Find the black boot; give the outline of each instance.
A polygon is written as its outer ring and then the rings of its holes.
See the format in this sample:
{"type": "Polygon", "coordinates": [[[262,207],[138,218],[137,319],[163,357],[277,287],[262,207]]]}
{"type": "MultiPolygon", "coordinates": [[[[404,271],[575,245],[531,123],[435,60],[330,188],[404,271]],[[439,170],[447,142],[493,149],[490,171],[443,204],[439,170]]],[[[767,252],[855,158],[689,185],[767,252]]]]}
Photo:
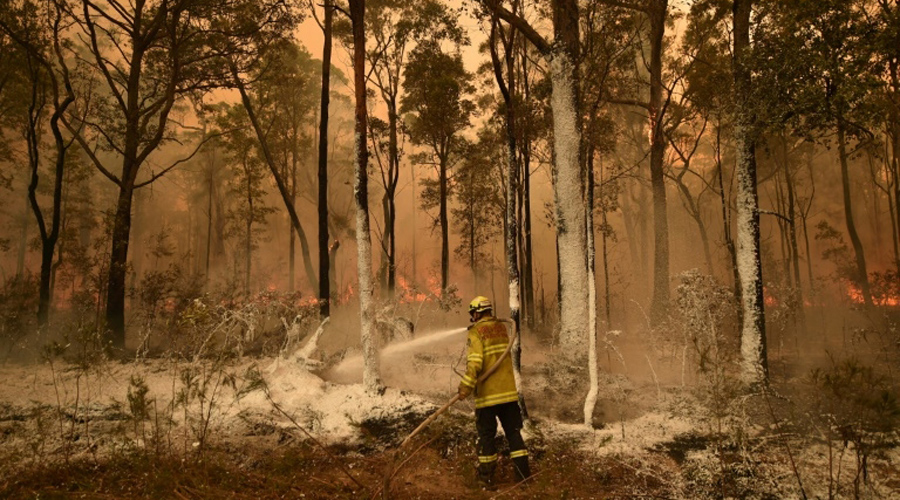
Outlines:
{"type": "Polygon", "coordinates": [[[485,463],[479,464],[477,469],[479,482],[482,487],[486,489],[492,489],[494,486],[494,473],[496,466],[496,462],[489,463],[485,463]]]}
{"type": "Polygon", "coordinates": [[[530,471],[529,464],[527,455],[522,457],[516,457],[512,459],[514,467],[516,481],[520,482],[526,479],[530,476],[530,471]]]}

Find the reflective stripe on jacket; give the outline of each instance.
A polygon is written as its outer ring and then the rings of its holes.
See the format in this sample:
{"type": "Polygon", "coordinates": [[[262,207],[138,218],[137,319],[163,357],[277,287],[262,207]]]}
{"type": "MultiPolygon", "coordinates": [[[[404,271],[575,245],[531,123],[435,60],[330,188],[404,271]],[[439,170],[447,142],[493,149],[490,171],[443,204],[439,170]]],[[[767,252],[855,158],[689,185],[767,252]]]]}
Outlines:
{"type": "Polygon", "coordinates": [[[506,326],[495,318],[488,316],[479,320],[469,327],[467,343],[467,359],[466,372],[459,385],[474,389],[476,409],[519,400],[512,366],[511,356],[507,356],[501,363],[497,370],[485,381],[476,385],[476,381],[483,372],[491,367],[501,356],[506,349],[509,342],[506,326]]]}

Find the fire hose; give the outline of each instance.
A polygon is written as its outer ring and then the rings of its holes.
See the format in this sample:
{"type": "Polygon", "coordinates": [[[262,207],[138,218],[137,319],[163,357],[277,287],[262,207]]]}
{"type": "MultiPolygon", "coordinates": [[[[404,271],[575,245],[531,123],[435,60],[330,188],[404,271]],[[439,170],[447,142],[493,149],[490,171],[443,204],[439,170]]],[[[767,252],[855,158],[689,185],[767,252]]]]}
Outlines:
{"type": "MultiPolygon", "coordinates": [[[[393,477],[399,471],[400,467],[393,467],[399,454],[413,438],[444,413],[453,405],[463,398],[457,393],[443,406],[437,410],[424,421],[405,438],[394,452],[386,470],[382,486],[372,496],[373,500],[381,493],[383,493],[383,498],[387,500],[390,482],[393,477]]],[[[483,382],[496,372],[500,365],[509,355],[513,345],[518,338],[519,333],[514,322],[509,319],[501,319],[500,321],[508,323],[512,325],[513,335],[508,344],[505,350],[501,355],[476,381],[476,385],[483,382]]],[[[405,464],[405,460],[401,465],[405,464]]]]}

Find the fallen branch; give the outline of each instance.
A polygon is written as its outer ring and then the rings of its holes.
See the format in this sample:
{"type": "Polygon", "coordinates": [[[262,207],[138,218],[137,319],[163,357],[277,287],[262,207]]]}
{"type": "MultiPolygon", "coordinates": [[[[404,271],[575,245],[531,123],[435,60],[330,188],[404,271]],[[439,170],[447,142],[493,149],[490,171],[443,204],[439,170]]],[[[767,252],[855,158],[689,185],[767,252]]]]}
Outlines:
{"type": "Polygon", "coordinates": [[[313,476],[310,476],[310,479],[314,481],[318,482],[327,486],[334,489],[340,489],[340,487],[334,484],[321,479],[317,478],[313,476]]]}
{"type": "Polygon", "coordinates": [[[263,382],[261,388],[266,398],[273,407],[281,414],[285,417],[296,427],[305,434],[308,439],[321,448],[336,465],[355,483],[360,487],[364,489],[369,489],[364,485],[351,474],[348,468],[331,453],[324,444],[318,440],[304,428],[271,397],[267,384],[263,382]]]}

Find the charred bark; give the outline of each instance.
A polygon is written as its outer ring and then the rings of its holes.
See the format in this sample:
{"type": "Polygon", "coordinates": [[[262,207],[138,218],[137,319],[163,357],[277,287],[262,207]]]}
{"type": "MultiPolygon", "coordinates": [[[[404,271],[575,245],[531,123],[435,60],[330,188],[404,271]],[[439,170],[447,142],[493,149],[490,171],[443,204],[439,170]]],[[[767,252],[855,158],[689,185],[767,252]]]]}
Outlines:
{"type": "Polygon", "coordinates": [[[323,34],[324,38],[322,62],[322,79],[321,88],[317,178],[318,182],[318,203],[317,207],[318,225],[319,287],[318,286],[319,313],[322,318],[330,317],[331,291],[329,242],[328,219],[328,130],[330,95],[330,76],[332,45],[333,8],[332,0],[324,0],[324,13],[323,34]]]}
{"type": "MultiPolygon", "coordinates": [[[[519,237],[518,199],[520,174],[516,140],[516,121],[515,104],[512,94],[515,87],[514,73],[512,69],[512,52],[515,41],[515,31],[510,29],[509,39],[504,40],[508,84],[504,80],[499,57],[496,48],[498,22],[495,18],[492,24],[490,43],[490,50],[495,79],[506,104],[506,125],[507,158],[506,228],[506,256],[509,297],[510,317],[517,332],[521,332],[520,304],[519,237]]],[[[517,334],[511,352],[511,357],[518,393],[520,410],[524,419],[528,418],[521,374],[521,334],[517,334]]]]}
{"type": "Polygon", "coordinates": [[[439,222],[441,229],[441,294],[443,297],[449,287],[449,235],[448,202],[449,189],[448,182],[448,170],[446,154],[441,154],[439,161],[439,222]]]}
{"type": "Polygon", "coordinates": [[[653,291],[651,309],[651,322],[660,323],[666,315],[670,298],[669,283],[669,247],[667,206],[663,163],[666,141],[663,126],[664,109],[662,95],[663,88],[662,77],[662,48],[667,14],[668,0],[650,0],[647,5],[647,12],[650,22],[650,94],[648,110],[650,116],[651,136],[650,169],[651,185],[653,196],[654,248],[653,291]]]}
{"type": "Polygon", "coordinates": [[[873,307],[873,301],[869,283],[864,250],[856,226],[853,215],[849,176],[848,155],[846,148],[846,132],[843,120],[839,117],[837,121],[838,149],[842,183],[843,206],[846,226],[854,253],[856,266],[856,273],[855,280],[863,296],[865,306],[869,308],[873,307]]]}

